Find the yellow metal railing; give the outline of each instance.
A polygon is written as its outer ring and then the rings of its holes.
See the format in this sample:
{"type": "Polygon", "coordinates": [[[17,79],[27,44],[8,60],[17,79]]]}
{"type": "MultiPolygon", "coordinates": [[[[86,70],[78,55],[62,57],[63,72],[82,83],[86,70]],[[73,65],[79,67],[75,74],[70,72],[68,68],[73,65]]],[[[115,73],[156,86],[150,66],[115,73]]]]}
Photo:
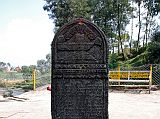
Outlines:
{"type": "Polygon", "coordinates": [[[116,71],[109,71],[109,79],[115,79],[113,80],[118,79],[116,80],[124,79],[128,79],[128,81],[131,77],[132,79],[135,78],[133,79],[144,78],[150,78],[151,84],[152,82],[152,65],[150,65],[150,70],[140,70],[126,71],[122,71],[120,70],[120,66],[118,66],[118,70],[116,71]]]}

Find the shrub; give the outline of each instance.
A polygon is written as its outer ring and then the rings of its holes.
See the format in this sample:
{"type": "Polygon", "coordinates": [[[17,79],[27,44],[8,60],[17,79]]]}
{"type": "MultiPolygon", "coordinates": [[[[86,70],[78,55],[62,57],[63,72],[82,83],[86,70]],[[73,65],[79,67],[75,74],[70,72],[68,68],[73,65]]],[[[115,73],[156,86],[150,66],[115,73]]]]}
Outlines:
{"type": "Polygon", "coordinates": [[[154,64],[155,63],[160,63],[160,43],[156,42],[152,42],[150,43],[149,44],[147,50],[148,63],[154,64]]]}
{"type": "Polygon", "coordinates": [[[109,56],[109,68],[112,69],[116,68],[118,65],[118,55],[115,53],[111,54],[109,56]]]}

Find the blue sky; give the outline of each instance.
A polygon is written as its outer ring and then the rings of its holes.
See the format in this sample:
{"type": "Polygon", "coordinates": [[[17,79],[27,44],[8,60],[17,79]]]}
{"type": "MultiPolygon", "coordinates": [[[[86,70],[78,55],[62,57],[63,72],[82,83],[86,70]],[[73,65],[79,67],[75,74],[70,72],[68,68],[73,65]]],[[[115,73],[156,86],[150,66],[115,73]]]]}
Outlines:
{"type": "Polygon", "coordinates": [[[0,23],[0,61],[2,61],[8,63],[8,62],[13,66],[32,65],[36,65],[38,59],[45,59],[46,54],[51,52],[50,51],[50,45],[54,36],[53,30],[54,26],[52,22],[49,18],[46,11],[43,10],[43,6],[46,2],[42,0],[1,0],[0,7],[0,18],[1,16],[0,23]]]}

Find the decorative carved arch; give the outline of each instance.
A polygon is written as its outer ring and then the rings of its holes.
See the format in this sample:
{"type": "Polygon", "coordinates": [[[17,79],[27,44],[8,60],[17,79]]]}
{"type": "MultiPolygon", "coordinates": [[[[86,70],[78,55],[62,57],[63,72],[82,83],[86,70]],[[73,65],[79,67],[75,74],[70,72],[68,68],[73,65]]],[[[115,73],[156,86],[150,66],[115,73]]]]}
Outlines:
{"type": "MultiPolygon", "coordinates": [[[[88,54],[91,55],[90,58],[86,59],[87,60],[94,58],[98,60],[96,61],[101,60],[98,62],[94,61],[90,62],[87,61],[87,63],[96,63],[105,64],[107,63],[108,47],[108,43],[104,34],[96,25],[92,23],[87,20],[83,19],[76,19],[76,20],[70,23],[65,25],[61,28],[58,31],[55,35],[55,36],[52,43],[53,63],[67,63],[68,65],[67,59],[70,60],[68,57],[69,57],[69,54],[65,52],[69,51],[72,53],[71,51],[75,51],[73,55],[79,55],[80,52],[88,52],[83,54],[86,55],[88,54]],[[66,60],[67,61],[62,61],[62,60],[66,60]],[[65,56],[66,54],[66,58],[65,56]]],[[[79,61],[81,62],[76,61],[74,62],[79,63],[86,63],[86,62],[79,61]]],[[[75,59],[72,59],[72,64],[74,60],[75,59]]],[[[83,56],[80,55],[82,58],[83,59],[83,56]]],[[[84,57],[87,58],[85,55],[84,57]]]]}

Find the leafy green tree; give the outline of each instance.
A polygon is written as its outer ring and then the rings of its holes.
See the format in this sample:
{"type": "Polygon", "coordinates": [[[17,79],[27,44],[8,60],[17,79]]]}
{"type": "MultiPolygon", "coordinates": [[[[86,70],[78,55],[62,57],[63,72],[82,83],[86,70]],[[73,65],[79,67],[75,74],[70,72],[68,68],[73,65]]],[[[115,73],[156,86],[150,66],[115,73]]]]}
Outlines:
{"type": "Polygon", "coordinates": [[[50,53],[46,55],[46,58],[47,62],[51,64],[51,54],[50,53]]]}
{"type": "Polygon", "coordinates": [[[148,44],[148,48],[147,49],[148,53],[148,57],[147,60],[148,58],[148,63],[152,64],[159,63],[160,63],[160,43],[152,42],[148,44]]]}
{"type": "Polygon", "coordinates": [[[114,49],[115,44],[119,45],[118,46],[118,52],[120,55],[120,48],[123,55],[123,41],[121,37],[121,35],[125,33],[125,31],[124,33],[127,24],[129,24],[130,15],[132,10],[131,4],[130,4],[128,0],[118,1],[120,0],[110,0],[104,1],[106,0],[100,0],[98,1],[94,0],[94,8],[92,7],[93,18],[93,22],[97,24],[105,33],[108,38],[110,38],[110,45],[111,49],[114,49]]]}
{"type": "Polygon", "coordinates": [[[155,26],[155,22],[154,17],[156,17],[158,15],[159,11],[158,9],[159,9],[158,7],[160,3],[158,2],[160,1],[154,0],[143,0],[143,4],[144,4],[143,6],[146,12],[144,18],[145,23],[144,24],[145,29],[144,31],[143,46],[146,45],[147,47],[148,41],[149,37],[150,39],[151,32],[155,26]]]}
{"type": "Polygon", "coordinates": [[[43,74],[48,73],[50,73],[51,69],[51,55],[49,52],[46,56],[46,59],[37,60],[37,65],[36,69],[41,73],[43,74]]]}
{"type": "Polygon", "coordinates": [[[22,66],[21,69],[22,69],[21,72],[25,74],[32,74],[32,69],[28,66],[22,66]]]}
{"type": "MultiPolygon", "coordinates": [[[[153,33],[152,37],[151,42],[160,43],[160,31],[155,31],[155,33],[153,33]]],[[[157,30],[158,30],[158,29],[157,28],[157,30]]]]}
{"type": "MultiPolygon", "coordinates": [[[[125,49],[124,51],[125,46],[128,47],[126,44],[128,42],[130,49],[130,53],[135,53],[129,58],[133,58],[142,53],[141,51],[145,51],[145,50],[141,50],[142,46],[140,45],[143,44],[144,48],[145,49],[150,39],[151,33],[153,32],[153,28],[156,26],[154,21],[154,17],[158,15],[160,10],[160,1],[158,0],[131,0],[133,1],[127,0],[45,0],[46,4],[44,6],[44,10],[48,12],[49,14],[49,18],[52,19],[55,24],[56,28],[55,31],[60,27],[66,23],[76,18],[82,17],[92,21],[94,23],[102,29],[106,35],[109,40],[109,47],[111,51],[112,49],[112,53],[116,53],[116,47],[118,50],[118,54],[123,57],[122,60],[127,60],[125,56],[125,49]],[[136,41],[134,40],[133,35],[133,20],[135,17],[135,10],[137,10],[138,24],[138,32],[136,41]],[[128,40],[129,36],[126,31],[126,27],[129,23],[132,18],[131,33],[130,40],[128,40]],[[145,35],[143,37],[143,42],[142,39],[141,35],[145,35]],[[141,11],[145,8],[145,12],[141,11]],[[136,8],[135,4],[137,4],[136,8]]],[[[153,50],[158,48],[157,43],[154,48],[153,41],[152,41],[147,49],[149,53],[155,52],[153,50]]],[[[49,61],[47,57],[44,64],[44,67],[47,67],[49,61]]]]}
{"type": "Polygon", "coordinates": [[[49,12],[49,18],[53,20],[53,23],[55,23],[56,28],[59,27],[60,27],[71,20],[72,16],[72,12],[69,5],[68,0],[45,0],[46,2],[46,3],[43,8],[45,11],[49,12]]]}
{"type": "Polygon", "coordinates": [[[148,45],[147,51],[148,55],[148,59],[147,57],[148,60],[148,63],[160,63],[160,31],[156,31],[153,35],[151,41],[148,45]]]}
{"type": "Polygon", "coordinates": [[[55,24],[56,27],[55,32],[56,30],[56,29],[60,27],[66,23],[69,23],[67,22],[71,21],[76,18],[83,17],[83,18],[90,19],[91,17],[91,10],[88,3],[89,0],[45,0],[46,2],[46,3],[43,8],[44,8],[45,11],[49,12],[49,18],[52,19],[55,24]]]}
{"type": "Polygon", "coordinates": [[[46,61],[43,59],[39,60],[37,62],[37,71],[38,69],[41,73],[45,73],[46,71],[46,61]]]}
{"type": "Polygon", "coordinates": [[[88,3],[88,0],[70,0],[70,7],[72,10],[73,18],[83,18],[90,19],[91,17],[91,9],[88,3]]]}
{"type": "Polygon", "coordinates": [[[51,54],[50,53],[46,55],[46,64],[47,72],[50,72],[51,70],[51,54]]]}
{"type": "Polygon", "coordinates": [[[159,14],[160,10],[160,0],[144,0],[144,2],[148,4],[149,6],[150,4],[150,8],[153,16],[157,16],[159,14]]]}
{"type": "Polygon", "coordinates": [[[156,21],[155,23],[154,17],[157,16],[160,11],[160,1],[158,0],[133,0],[137,5],[138,23],[138,29],[136,50],[138,51],[140,47],[139,43],[140,44],[143,44],[143,47],[148,44],[148,40],[150,40],[151,33],[153,32],[155,25],[156,27],[156,21]],[[143,37],[142,39],[142,35],[143,33],[143,37]],[[143,39],[143,41],[140,40],[143,39]]]}

